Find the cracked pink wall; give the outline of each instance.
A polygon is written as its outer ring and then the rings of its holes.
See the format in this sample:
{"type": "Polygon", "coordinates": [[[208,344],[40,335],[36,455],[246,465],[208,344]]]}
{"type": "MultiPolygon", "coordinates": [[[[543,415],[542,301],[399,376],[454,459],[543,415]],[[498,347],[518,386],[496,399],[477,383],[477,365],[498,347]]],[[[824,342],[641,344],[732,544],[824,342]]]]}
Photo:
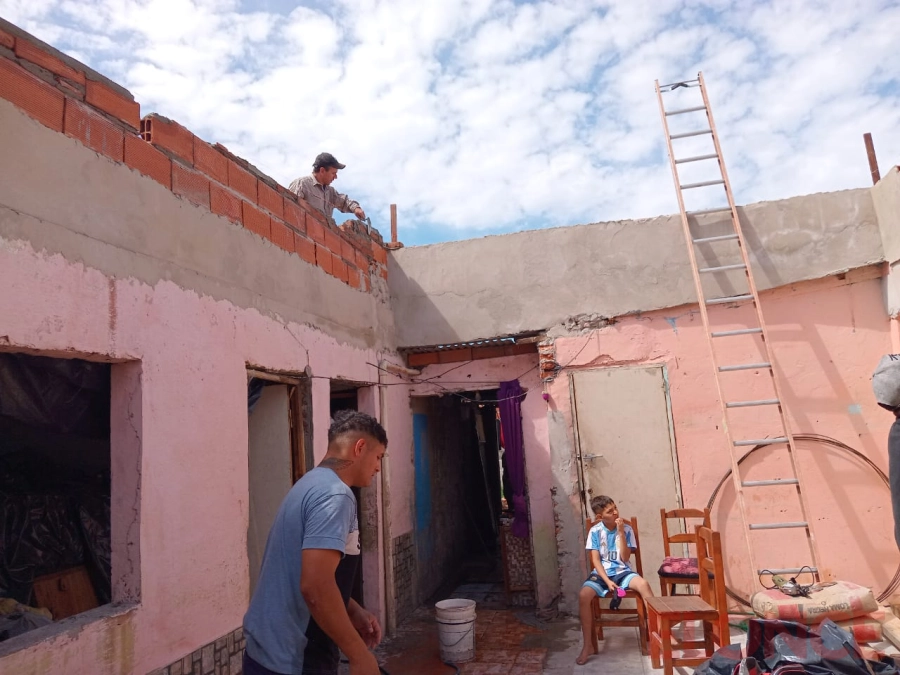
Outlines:
{"type": "MultiPolygon", "coordinates": [[[[249,598],[247,551],[248,485],[246,366],[253,365],[296,373],[310,365],[316,378],[342,377],[359,381],[377,381],[376,352],[344,346],[320,331],[296,324],[284,325],[271,318],[190,292],[163,280],[152,287],[131,280],[113,280],[92,269],[34,251],[28,244],[0,239],[0,342],[6,349],[117,360],[140,360],[141,388],[140,604],[124,614],[91,622],[80,616],[69,621],[72,630],[1,658],[0,671],[25,675],[81,675],[85,673],[147,673],[239,627],[249,598]]],[[[320,456],[327,431],[328,379],[314,379],[314,395],[316,454],[320,456]]],[[[127,512],[115,511],[113,529],[122,528],[127,512]]],[[[113,455],[124,439],[113,436],[113,455]]]]}
{"type": "MultiPolygon", "coordinates": [[[[816,433],[832,437],[860,451],[886,472],[887,468],[886,438],[893,417],[878,407],[872,397],[870,376],[880,357],[892,348],[892,323],[885,313],[879,268],[871,267],[812,282],[799,283],[762,294],[762,303],[795,435],[816,433]]],[[[730,464],[724,442],[710,356],[697,308],[683,307],[622,318],[613,325],[584,335],[556,339],[557,362],[573,369],[662,362],[667,367],[684,506],[702,508],[730,464]]],[[[811,516],[825,574],[875,587],[876,594],[885,589],[895,570],[897,555],[893,541],[889,491],[869,468],[819,444],[799,444],[805,491],[811,500],[811,516]]],[[[724,530],[729,579],[742,590],[758,589],[757,581],[749,579],[740,519],[729,481],[713,512],[714,527],[724,530]]],[[[745,306],[712,308],[711,321],[724,330],[752,325],[753,310],[745,306]]],[[[551,409],[564,414],[573,446],[568,378],[559,375],[549,387],[551,409]]],[[[742,349],[737,342],[719,342],[721,364],[762,361],[756,349],[742,349]]],[[[765,370],[755,375],[745,375],[741,382],[753,381],[744,390],[731,387],[731,395],[741,399],[769,398],[765,370]]],[[[794,502],[782,495],[769,503],[766,521],[786,520],[794,502]]],[[[790,470],[767,461],[753,462],[751,478],[783,476],[790,470]]],[[[569,484],[570,513],[564,515],[572,526],[581,519],[580,505],[569,484]]],[[[755,438],[776,434],[778,430],[758,413],[755,438]]],[[[745,491],[756,507],[763,506],[763,494],[745,491]]],[[[646,566],[658,565],[658,561],[643,561],[646,566]]]]}

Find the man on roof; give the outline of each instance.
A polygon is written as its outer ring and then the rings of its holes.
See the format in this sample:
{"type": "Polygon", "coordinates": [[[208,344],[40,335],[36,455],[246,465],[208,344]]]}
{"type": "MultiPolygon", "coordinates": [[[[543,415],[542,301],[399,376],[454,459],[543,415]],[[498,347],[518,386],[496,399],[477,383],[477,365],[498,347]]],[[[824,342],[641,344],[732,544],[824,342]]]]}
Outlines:
{"type": "Polygon", "coordinates": [[[344,164],[339,163],[332,154],[323,151],[315,159],[312,173],[295,180],[290,184],[289,189],[305,200],[315,209],[323,213],[330,224],[335,224],[331,214],[335,208],[344,213],[351,213],[361,220],[365,220],[366,215],[358,202],[339,192],[330,185],[337,178],[338,170],[346,168],[344,164]]]}

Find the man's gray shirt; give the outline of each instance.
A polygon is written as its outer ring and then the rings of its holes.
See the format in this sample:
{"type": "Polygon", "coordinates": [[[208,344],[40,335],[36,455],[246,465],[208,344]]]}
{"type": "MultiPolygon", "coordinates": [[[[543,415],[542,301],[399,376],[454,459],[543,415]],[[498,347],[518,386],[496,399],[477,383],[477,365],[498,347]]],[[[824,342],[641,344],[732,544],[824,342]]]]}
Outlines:
{"type": "Polygon", "coordinates": [[[279,509],[267,540],[258,582],[243,624],[247,653],[255,661],[269,670],[290,675],[302,673],[307,630],[310,620],[310,612],[300,590],[301,566],[301,552],[305,549],[329,549],[352,555],[360,554],[356,502],[352,491],[331,469],[318,467],[309,472],[292,487],[279,509]]]}
{"type": "Polygon", "coordinates": [[[308,175],[295,180],[290,184],[289,189],[305,200],[315,209],[322,212],[330,223],[334,223],[332,213],[335,208],[344,213],[351,213],[360,208],[360,204],[339,192],[329,185],[325,186],[318,182],[313,175],[308,175]]]}

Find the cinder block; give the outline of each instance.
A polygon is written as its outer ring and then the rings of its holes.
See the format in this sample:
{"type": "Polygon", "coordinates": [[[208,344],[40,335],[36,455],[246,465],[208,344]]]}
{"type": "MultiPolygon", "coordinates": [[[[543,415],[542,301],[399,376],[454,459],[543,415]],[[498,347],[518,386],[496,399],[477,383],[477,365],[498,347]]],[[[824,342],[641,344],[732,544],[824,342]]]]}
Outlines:
{"type": "Polygon", "coordinates": [[[284,199],[282,195],[264,182],[260,180],[258,183],[258,205],[268,210],[273,216],[284,219],[284,199]]]}
{"type": "Polygon", "coordinates": [[[283,197],[283,202],[284,220],[301,233],[307,232],[305,211],[299,207],[296,203],[287,197],[283,197]]]}
{"type": "Polygon", "coordinates": [[[221,215],[238,224],[242,224],[242,199],[227,188],[221,186],[211,181],[210,186],[210,208],[212,212],[221,215]]]}
{"type": "Polygon", "coordinates": [[[379,263],[383,265],[387,265],[387,255],[386,251],[383,247],[373,241],[371,244],[372,253],[375,260],[379,263]]]}
{"type": "Polygon", "coordinates": [[[349,263],[354,264],[356,259],[355,253],[356,249],[354,247],[350,242],[343,238],[341,238],[341,251],[340,253],[341,257],[349,263]]]}
{"type": "Polygon", "coordinates": [[[355,249],[355,264],[359,269],[364,271],[368,270],[369,260],[367,256],[359,249],[355,249]]]}
{"type": "Polygon", "coordinates": [[[313,241],[302,235],[294,233],[294,243],[295,251],[301,259],[313,265],[316,265],[316,245],[313,241]]]}
{"type": "Polygon", "coordinates": [[[284,250],[290,252],[294,252],[294,236],[292,231],[280,220],[275,218],[271,218],[271,241],[284,250]]]}
{"type": "Polygon", "coordinates": [[[182,160],[189,165],[193,165],[193,134],[188,130],[176,122],[155,114],[150,114],[141,121],[141,136],[147,141],[182,160]]]}
{"type": "Polygon", "coordinates": [[[271,226],[270,217],[255,206],[255,205],[243,200],[242,205],[242,220],[245,228],[268,239],[271,239],[271,226]]]}
{"type": "Polygon", "coordinates": [[[242,195],[255,206],[258,200],[257,185],[258,179],[249,172],[239,166],[233,161],[229,159],[227,172],[228,174],[228,185],[234,190],[242,195]]]}
{"type": "Polygon", "coordinates": [[[172,162],[167,156],[139,137],[125,133],[124,144],[124,161],[130,167],[155,180],[168,189],[172,188],[172,162]]]}
{"type": "Polygon", "coordinates": [[[336,256],[333,263],[333,275],[345,283],[349,283],[348,269],[345,261],[336,256]]]}
{"type": "Polygon", "coordinates": [[[331,228],[326,228],[324,231],[325,241],[325,245],[336,255],[340,257],[342,253],[341,244],[342,240],[340,236],[334,232],[331,228]]]}
{"type": "Polygon", "coordinates": [[[195,136],[193,140],[194,167],[214,180],[224,185],[228,185],[228,159],[221,153],[216,150],[207,143],[195,136]]]}
{"type": "Polygon", "coordinates": [[[307,233],[311,239],[320,245],[325,246],[326,242],[325,237],[325,226],[320,222],[311,216],[307,211],[306,218],[307,233]]]}
{"type": "Polygon", "coordinates": [[[316,243],[315,247],[316,255],[316,264],[326,272],[329,274],[333,274],[333,265],[334,255],[322,244],[316,243]]]}
{"type": "Polygon", "coordinates": [[[124,134],[122,129],[109,120],[82,103],[73,99],[67,99],[65,103],[64,126],[65,134],[82,142],[85,146],[118,162],[124,162],[124,134]]]}
{"type": "Polygon", "coordinates": [[[14,49],[15,38],[11,35],[0,29],[0,46],[9,49],[14,49]]]}
{"type": "Polygon", "coordinates": [[[140,104],[132,99],[127,98],[107,87],[102,83],[87,79],[86,86],[85,102],[103,111],[124,122],[136,130],[140,130],[140,104]]]}
{"type": "MultiPolygon", "coordinates": [[[[59,76],[69,79],[82,85],[86,82],[84,73],[69,66],[55,56],[52,55],[21,37],[15,40],[15,46],[14,50],[17,57],[35,64],[59,76]]],[[[7,45],[4,41],[4,46],[12,47],[12,45],[7,45]]]]}
{"type": "Polygon", "coordinates": [[[210,182],[204,174],[182,165],[178,161],[172,163],[172,189],[174,193],[185,197],[196,204],[210,208],[210,182]]]}
{"type": "Polygon", "coordinates": [[[64,97],[62,93],[48,85],[7,59],[0,58],[0,96],[14,104],[40,123],[59,132],[63,132],[64,114],[64,97]]]}

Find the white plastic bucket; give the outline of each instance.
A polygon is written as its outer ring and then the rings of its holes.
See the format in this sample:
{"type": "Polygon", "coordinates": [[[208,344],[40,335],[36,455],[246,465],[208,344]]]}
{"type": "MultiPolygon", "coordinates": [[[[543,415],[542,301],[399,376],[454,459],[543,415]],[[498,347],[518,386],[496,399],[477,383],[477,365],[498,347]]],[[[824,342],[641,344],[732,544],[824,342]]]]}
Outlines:
{"type": "Polygon", "coordinates": [[[452,663],[462,663],[473,660],[475,656],[475,638],[474,629],[476,616],[475,611],[476,604],[474,600],[460,599],[450,599],[435,603],[436,619],[439,631],[440,655],[442,661],[452,663]]]}

